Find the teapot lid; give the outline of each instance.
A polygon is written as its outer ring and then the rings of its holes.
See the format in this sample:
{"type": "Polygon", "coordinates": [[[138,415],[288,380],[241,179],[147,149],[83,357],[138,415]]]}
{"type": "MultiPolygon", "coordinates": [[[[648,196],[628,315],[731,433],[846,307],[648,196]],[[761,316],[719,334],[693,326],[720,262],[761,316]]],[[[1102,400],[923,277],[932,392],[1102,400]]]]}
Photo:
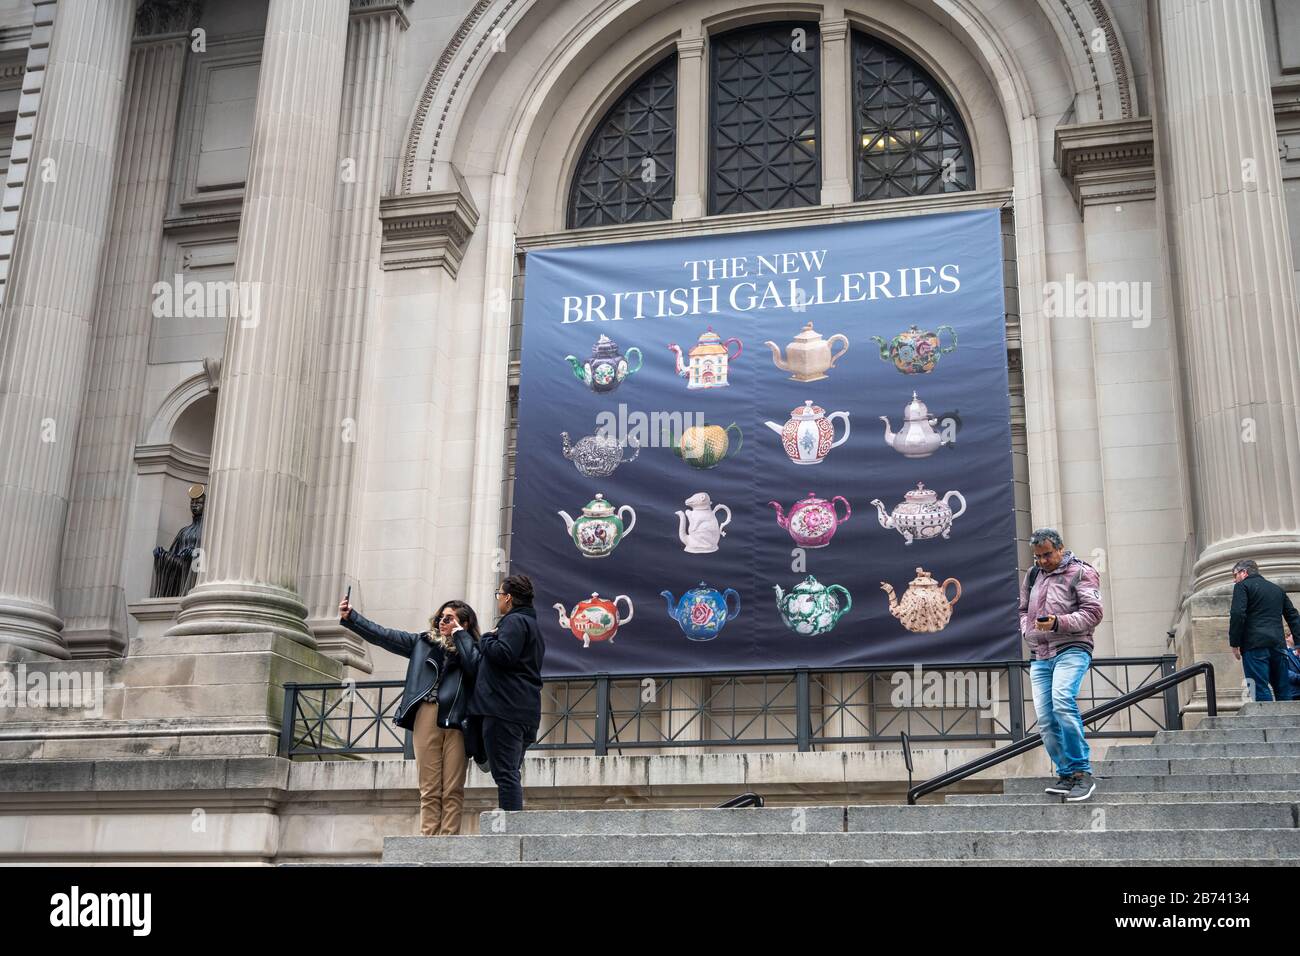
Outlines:
{"type": "Polygon", "coordinates": [[[905,421],[911,421],[928,420],[929,416],[928,408],[925,403],[919,400],[914,390],[911,402],[905,407],[904,414],[905,421]]]}
{"type": "Polygon", "coordinates": [[[795,342],[805,343],[809,342],[822,340],[822,335],[814,330],[812,321],[808,321],[805,325],[802,331],[793,337],[795,342]]]}
{"type": "Polygon", "coordinates": [[[592,348],[592,358],[610,357],[618,354],[619,350],[617,344],[610,339],[607,335],[602,333],[592,348]]]}
{"type": "Polygon", "coordinates": [[[594,498],[585,505],[582,509],[584,516],[597,517],[606,517],[612,515],[616,509],[607,501],[603,497],[603,493],[597,493],[594,498]]]}
{"type": "Polygon", "coordinates": [[[937,497],[936,492],[931,489],[926,489],[923,482],[918,482],[916,489],[907,492],[904,497],[907,502],[912,503],[931,503],[935,501],[937,497]]]}
{"type": "Polygon", "coordinates": [[[809,574],[804,580],[792,588],[790,593],[820,593],[826,589],[813,575],[809,574]]]}
{"type": "Polygon", "coordinates": [[[917,576],[909,584],[913,586],[920,586],[924,587],[929,586],[938,587],[938,582],[929,574],[930,573],[919,567],[915,569],[917,576]]]}
{"type": "Polygon", "coordinates": [[[709,593],[716,593],[716,589],[711,588],[702,580],[697,586],[686,592],[686,594],[709,593]]]}
{"type": "Polygon", "coordinates": [[[595,605],[608,605],[610,602],[600,598],[598,592],[592,592],[591,597],[579,602],[574,612],[585,607],[589,607],[595,605]]]}
{"type": "Polygon", "coordinates": [[[727,355],[727,350],[721,343],[721,337],[709,326],[706,331],[700,335],[698,343],[690,349],[690,356],[713,354],[727,355]]]}
{"type": "Polygon", "coordinates": [[[819,503],[825,504],[826,500],[816,495],[814,491],[809,491],[807,497],[796,502],[796,505],[819,503]]]}
{"type": "Polygon", "coordinates": [[[822,407],[815,405],[812,400],[805,400],[803,407],[793,409],[790,414],[793,419],[800,420],[809,420],[824,417],[826,411],[822,407]]]}

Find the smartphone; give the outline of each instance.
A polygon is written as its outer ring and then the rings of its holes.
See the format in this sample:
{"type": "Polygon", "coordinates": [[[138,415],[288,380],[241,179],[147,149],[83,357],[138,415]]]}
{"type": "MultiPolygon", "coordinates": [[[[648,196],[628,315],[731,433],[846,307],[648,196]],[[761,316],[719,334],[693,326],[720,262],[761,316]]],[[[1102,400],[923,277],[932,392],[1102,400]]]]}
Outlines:
{"type": "Polygon", "coordinates": [[[1051,620],[1050,616],[1040,616],[1036,618],[1037,622],[1042,623],[1046,623],[1051,620]]]}
{"type": "Polygon", "coordinates": [[[350,603],[351,586],[349,585],[344,599],[350,603]]]}

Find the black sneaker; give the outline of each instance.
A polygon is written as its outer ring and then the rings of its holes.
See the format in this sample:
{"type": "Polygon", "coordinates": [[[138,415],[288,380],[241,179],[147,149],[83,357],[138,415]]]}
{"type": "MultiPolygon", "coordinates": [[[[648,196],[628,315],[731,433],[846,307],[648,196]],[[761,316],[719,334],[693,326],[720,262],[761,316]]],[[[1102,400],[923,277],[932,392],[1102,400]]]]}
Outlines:
{"type": "Polygon", "coordinates": [[[1073,776],[1073,785],[1065,798],[1066,802],[1080,802],[1088,800],[1093,794],[1096,786],[1093,777],[1090,773],[1078,773],[1073,776]]]}
{"type": "Polygon", "coordinates": [[[1071,790],[1074,784],[1073,777],[1069,774],[1060,774],[1056,782],[1047,786],[1043,792],[1047,794],[1062,795],[1068,794],[1071,790]]]}

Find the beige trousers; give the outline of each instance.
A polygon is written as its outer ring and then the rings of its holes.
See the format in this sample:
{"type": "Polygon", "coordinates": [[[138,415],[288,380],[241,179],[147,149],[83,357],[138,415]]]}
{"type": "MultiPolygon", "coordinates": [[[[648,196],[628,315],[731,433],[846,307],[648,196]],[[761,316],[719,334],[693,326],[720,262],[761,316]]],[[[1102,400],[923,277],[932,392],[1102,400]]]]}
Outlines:
{"type": "Polygon", "coordinates": [[[421,835],[454,835],[459,833],[468,765],[462,732],[454,729],[443,729],[437,725],[437,704],[423,701],[418,707],[413,728],[413,742],[420,794],[421,835]]]}

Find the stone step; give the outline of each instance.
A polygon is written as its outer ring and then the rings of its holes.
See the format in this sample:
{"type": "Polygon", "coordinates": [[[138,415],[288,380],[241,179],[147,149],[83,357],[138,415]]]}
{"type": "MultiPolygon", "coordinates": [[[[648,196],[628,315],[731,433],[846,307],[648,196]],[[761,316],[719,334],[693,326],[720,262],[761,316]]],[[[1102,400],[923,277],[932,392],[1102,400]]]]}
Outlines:
{"type": "Polygon", "coordinates": [[[1081,830],[1090,829],[1121,830],[1206,830],[1263,828],[1284,829],[1297,827],[1296,805],[1291,803],[1144,803],[1061,803],[1036,803],[959,804],[908,806],[849,806],[846,825],[849,832],[904,832],[1081,830]]]}
{"type": "Polygon", "coordinates": [[[1274,757],[1289,758],[1300,761],[1300,742],[1290,743],[1188,743],[1164,743],[1125,745],[1110,748],[1106,753],[1106,760],[1147,759],[1177,759],[1223,757],[1231,758],[1254,757],[1274,757]]]}
{"type": "Polygon", "coordinates": [[[854,861],[943,859],[955,861],[1032,859],[1050,861],[1157,859],[1241,860],[1245,859],[1300,861],[1300,829],[1192,830],[1071,830],[1016,830],[990,833],[981,831],[631,835],[488,835],[457,837],[388,837],[384,844],[384,862],[629,861],[854,861]]]}
{"type": "Polygon", "coordinates": [[[1300,728],[1203,730],[1199,728],[1195,730],[1158,731],[1151,742],[1155,745],[1198,743],[1300,743],[1300,728]]]}
{"type": "MultiPolygon", "coordinates": [[[[980,860],[958,859],[880,860],[722,860],[688,860],[581,861],[575,860],[533,861],[443,861],[392,863],[358,863],[336,864],[341,866],[462,868],[467,867],[652,867],[931,867],[1061,867],[1061,859],[998,859],[980,860]]],[[[1230,859],[1209,859],[1193,858],[1170,860],[1150,859],[1086,860],[1070,861],[1070,867],[1289,867],[1295,864],[1290,860],[1230,859]]],[[[319,867],[319,863],[306,864],[281,864],[285,866],[306,866],[319,867]]]]}
{"type": "Polygon", "coordinates": [[[1264,714],[1247,716],[1220,716],[1204,718],[1196,729],[1216,730],[1281,729],[1300,729],[1300,715],[1281,715],[1264,714]]]}
{"type": "Polygon", "coordinates": [[[507,834],[521,835],[558,834],[781,833],[788,833],[798,827],[807,832],[842,832],[845,828],[845,808],[841,806],[720,809],[664,809],[642,808],[603,810],[484,812],[479,817],[479,832],[486,835],[507,834]]]}
{"type": "MultiPolygon", "coordinates": [[[[1244,803],[1288,804],[1295,803],[1300,804],[1300,793],[1292,791],[1203,791],[1125,792],[1103,787],[1100,781],[1098,791],[1082,806],[1145,804],[1159,805],[1189,803],[1239,804],[1244,803]]],[[[978,794],[956,794],[948,796],[944,805],[1060,804],[1062,797],[1036,791],[1029,793],[978,794]]]]}
{"type": "MultiPolygon", "coordinates": [[[[1170,775],[1166,770],[1156,774],[1136,774],[1114,775],[1098,781],[1098,792],[1152,792],[1239,791],[1288,791],[1300,797],[1300,773],[1211,773],[1170,775]]],[[[1042,778],[1009,778],[1004,783],[1004,793],[1040,793],[1049,780],[1042,778]]],[[[1165,765],[1169,761],[1157,761],[1165,765]]]]}
{"type": "Polygon", "coordinates": [[[1300,701],[1278,702],[1266,702],[1248,701],[1242,705],[1237,714],[1242,717],[1257,716],[1293,716],[1300,717],[1300,701]]]}
{"type": "Polygon", "coordinates": [[[1179,774],[1205,775],[1211,774],[1283,774],[1300,773],[1300,757],[1206,757],[1208,758],[1140,759],[1100,760],[1094,763],[1094,773],[1101,777],[1113,777],[1134,775],[1179,774]]]}

